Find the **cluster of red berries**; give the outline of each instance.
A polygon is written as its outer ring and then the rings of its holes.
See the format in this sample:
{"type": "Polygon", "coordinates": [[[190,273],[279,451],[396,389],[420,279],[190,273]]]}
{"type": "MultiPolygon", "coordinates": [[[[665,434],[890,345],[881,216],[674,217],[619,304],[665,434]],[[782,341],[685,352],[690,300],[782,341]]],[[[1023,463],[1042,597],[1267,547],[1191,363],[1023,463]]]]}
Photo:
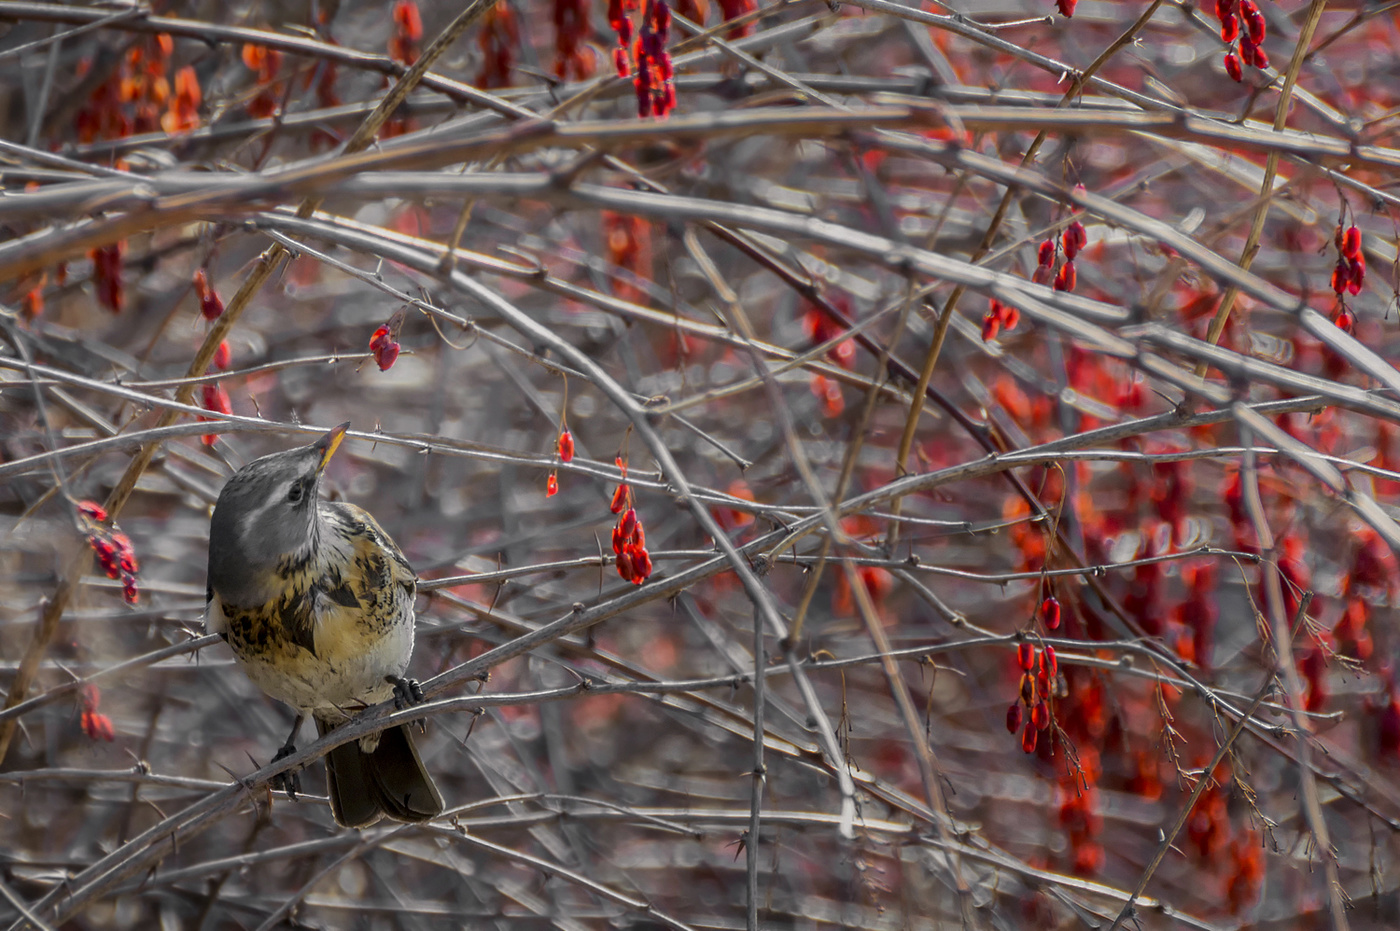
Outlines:
{"type": "Polygon", "coordinates": [[[645,532],[633,506],[631,489],[626,480],[627,467],[623,458],[619,457],[615,460],[622,474],[622,482],[613,495],[611,512],[621,515],[612,532],[612,547],[616,556],[615,564],[619,574],[624,580],[640,585],[649,577],[652,571],[652,562],[645,544],[645,532]]]}
{"type": "Polygon", "coordinates": [[[419,57],[419,48],[423,33],[423,26],[420,12],[416,3],[409,0],[399,0],[394,5],[392,13],[395,31],[388,44],[390,57],[395,61],[405,65],[412,65],[419,57]]]}
{"type": "Polygon", "coordinates": [[[87,535],[88,542],[105,574],[112,579],[122,579],[124,600],[131,605],[139,600],[139,590],[136,576],[140,569],[131,540],[126,534],[108,525],[109,515],[105,508],[93,501],[85,500],[78,503],[77,509],[87,535]]]}
{"type": "Polygon", "coordinates": [[[1051,717],[1048,701],[1053,694],[1055,680],[1058,674],[1057,660],[1053,647],[1046,645],[1038,651],[1033,643],[1021,642],[1017,649],[1018,665],[1021,671],[1018,699],[1007,709],[1006,720],[1007,731],[1014,734],[1020,729],[1022,750],[1027,753],[1035,751],[1039,732],[1050,727],[1051,717]]]}
{"type": "Polygon", "coordinates": [[[381,371],[386,371],[395,363],[402,349],[397,337],[404,319],[404,311],[398,311],[387,322],[377,327],[371,337],[368,347],[381,371]]]}
{"type": "Polygon", "coordinates": [[[1055,238],[1047,238],[1040,243],[1037,254],[1038,264],[1031,280],[1042,285],[1053,278],[1053,290],[1073,292],[1077,284],[1077,272],[1073,261],[1087,243],[1087,234],[1082,222],[1076,219],[1069,224],[1060,236],[1058,247],[1055,238]],[[1055,270],[1057,253],[1063,249],[1065,261],[1055,270]]]}
{"type": "MultiPolygon", "coordinates": [[[[556,444],[556,452],[560,461],[564,463],[571,462],[575,454],[575,446],[573,436],[565,424],[559,433],[556,444]]],[[[557,470],[551,470],[547,480],[546,497],[551,497],[559,492],[557,470]]]]}
{"type": "Polygon", "coordinates": [[[639,34],[634,45],[634,26],[630,14],[638,8],[638,0],[609,0],[607,20],[619,39],[613,51],[613,61],[618,77],[633,76],[639,116],[644,118],[650,116],[665,117],[675,108],[676,100],[673,81],[674,71],[672,60],[666,48],[671,22],[671,11],[665,0],[647,0],[639,34]]]}
{"type": "Polygon", "coordinates": [[[80,721],[82,729],[89,739],[113,742],[115,734],[113,724],[109,716],[99,713],[100,693],[96,686],[85,684],[80,691],[81,714],[80,721]]]}
{"type": "Polygon", "coordinates": [[[618,43],[612,52],[615,69],[620,78],[625,78],[631,75],[631,50],[634,27],[629,14],[637,8],[637,0],[609,0],[608,9],[608,17],[609,25],[617,35],[618,43]]]}
{"type": "Polygon", "coordinates": [[[1015,307],[1005,304],[994,298],[989,301],[989,308],[983,318],[981,336],[983,342],[988,342],[997,337],[999,331],[1003,329],[1010,331],[1016,327],[1020,319],[1020,311],[1015,307]]]}
{"type": "Polygon", "coordinates": [[[1217,0],[1216,11],[1221,24],[1221,40],[1233,46],[1225,56],[1224,62],[1228,75],[1237,82],[1241,82],[1243,77],[1241,62],[1260,69],[1269,68],[1269,57],[1262,47],[1266,32],[1266,25],[1262,13],[1254,0],[1217,0]],[[1232,49],[1237,41],[1238,54],[1232,49]]]}
{"type": "Polygon", "coordinates": [[[653,116],[664,118],[675,108],[676,100],[673,80],[674,68],[666,47],[671,21],[671,11],[665,0],[648,0],[636,49],[635,86],[639,117],[653,116]]]}
{"type": "Polygon", "coordinates": [[[124,303],[124,287],[122,279],[123,256],[125,245],[124,241],[119,241],[90,250],[89,257],[93,264],[93,278],[99,302],[113,313],[119,313],[124,303]]]}
{"type": "Polygon", "coordinates": [[[1366,266],[1362,245],[1362,234],[1354,224],[1344,230],[1339,223],[1334,236],[1334,242],[1339,254],[1338,260],[1331,277],[1331,285],[1335,293],[1340,297],[1345,292],[1353,296],[1358,294],[1364,282],[1366,266]]]}

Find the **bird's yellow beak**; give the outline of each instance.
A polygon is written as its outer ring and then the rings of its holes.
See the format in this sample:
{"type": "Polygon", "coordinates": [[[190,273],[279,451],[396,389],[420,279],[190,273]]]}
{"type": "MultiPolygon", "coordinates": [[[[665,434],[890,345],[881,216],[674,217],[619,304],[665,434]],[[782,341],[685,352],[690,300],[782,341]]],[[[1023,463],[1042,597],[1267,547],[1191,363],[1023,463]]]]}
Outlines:
{"type": "Polygon", "coordinates": [[[343,439],[346,431],[350,425],[350,422],[345,422],[334,428],[314,443],[313,448],[321,452],[320,459],[316,470],[318,475],[322,472],[343,439]]]}

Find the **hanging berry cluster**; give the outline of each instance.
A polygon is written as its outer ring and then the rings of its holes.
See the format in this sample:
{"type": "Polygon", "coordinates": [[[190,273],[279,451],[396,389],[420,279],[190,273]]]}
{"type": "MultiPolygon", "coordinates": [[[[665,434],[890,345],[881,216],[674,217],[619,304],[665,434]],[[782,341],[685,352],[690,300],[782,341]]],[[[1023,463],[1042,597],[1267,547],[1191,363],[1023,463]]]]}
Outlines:
{"type": "Polygon", "coordinates": [[[1217,0],[1216,11],[1221,24],[1221,40],[1233,47],[1225,54],[1224,62],[1228,75],[1237,82],[1241,82],[1243,78],[1241,63],[1261,69],[1269,68],[1269,57],[1262,47],[1266,32],[1266,23],[1255,0],[1217,0]],[[1233,48],[1238,43],[1238,55],[1233,48]]]}
{"type": "MultiPolygon", "coordinates": [[[[575,454],[575,446],[573,437],[566,423],[563,423],[556,441],[556,454],[560,462],[567,463],[571,462],[575,454]]],[[[546,497],[551,497],[558,493],[559,488],[556,469],[550,471],[547,481],[546,497]]]]}
{"type": "Polygon", "coordinates": [[[401,346],[397,339],[405,317],[404,311],[398,311],[385,323],[376,328],[371,337],[368,347],[381,371],[387,371],[396,362],[401,350],[401,346]]]}
{"type": "Polygon", "coordinates": [[[1366,266],[1362,245],[1362,235],[1354,224],[1344,230],[1339,222],[1335,232],[1334,240],[1339,256],[1331,276],[1331,286],[1338,297],[1338,311],[1333,321],[1341,328],[1351,334],[1354,329],[1354,317],[1345,303],[1345,294],[1354,296],[1359,293],[1364,282],[1366,266]]]}
{"type": "Polygon", "coordinates": [[[1022,749],[1027,753],[1035,752],[1039,732],[1047,729],[1052,721],[1048,700],[1052,695],[1058,668],[1054,648],[1047,645],[1038,650],[1031,642],[1021,642],[1017,649],[1017,660],[1021,673],[1018,698],[1007,710],[1006,721],[1007,731],[1014,734],[1020,729],[1022,749]]]}
{"type": "Polygon", "coordinates": [[[241,51],[241,59],[246,68],[254,73],[254,83],[257,93],[250,98],[246,106],[249,116],[256,119],[264,119],[274,116],[279,110],[284,94],[284,85],[278,79],[282,62],[281,51],[256,44],[245,44],[241,51]]]}
{"type": "Polygon", "coordinates": [[[80,723],[83,731],[90,740],[113,741],[115,735],[114,726],[109,716],[99,713],[100,693],[96,686],[86,683],[79,692],[81,707],[80,723]]]}
{"type": "Polygon", "coordinates": [[[404,65],[412,65],[418,59],[423,30],[421,15],[416,2],[412,0],[399,0],[394,5],[392,13],[395,31],[388,44],[390,58],[404,65]]]}
{"type": "MultiPolygon", "coordinates": [[[[1031,279],[1039,285],[1053,280],[1053,290],[1073,292],[1077,284],[1077,273],[1074,260],[1087,243],[1087,234],[1082,222],[1076,219],[1069,224],[1057,240],[1052,237],[1041,241],[1037,251],[1038,265],[1031,279]],[[1063,249],[1064,260],[1056,271],[1057,256],[1063,249]]],[[[1082,185],[1075,188],[1082,191],[1082,185]]]]}
{"type": "Polygon", "coordinates": [[[639,117],[665,117],[675,108],[676,100],[673,81],[674,71],[670,55],[666,48],[671,22],[671,11],[665,0],[646,0],[639,34],[634,44],[633,37],[634,29],[630,13],[638,8],[637,0],[609,0],[608,21],[618,36],[618,45],[613,51],[614,64],[619,77],[633,76],[639,117]]]}
{"type": "MultiPolygon", "coordinates": [[[[209,282],[206,270],[202,268],[195,271],[193,284],[200,307],[201,314],[207,321],[217,320],[224,312],[224,305],[213,286],[209,282]]],[[[210,382],[201,386],[202,406],[207,410],[224,414],[232,414],[230,395],[219,382],[210,382]]],[[[214,369],[225,372],[231,365],[231,350],[226,339],[217,348],[212,360],[214,369]]],[[[202,435],[202,443],[212,447],[218,436],[214,434],[202,435]]],[[[212,419],[200,416],[198,420],[207,422],[212,419]]]]}
{"type": "Polygon", "coordinates": [[[140,597],[137,583],[138,563],[130,538],[109,522],[109,515],[105,508],[93,501],[85,500],[77,504],[78,518],[89,545],[94,552],[102,569],[109,578],[122,580],[124,601],[134,605],[140,597]]]}
{"type": "Polygon", "coordinates": [[[496,2],[482,19],[478,33],[478,45],[482,54],[482,63],[476,78],[477,86],[488,89],[508,87],[511,82],[511,72],[515,63],[516,50],[520,44],[519,26],[514,9],[506,2],[496,2]]]}
{"type": "Polygon", "coordinates": [[[590,4],[585,0],[553,0],[553,17],[556,34],[556,49],[558,56],[553,69],[556,76],[564,80],[583,80],[593,76],[595,68],[594,56],[586,44],[588,36],[588,12],[590,4]]]}
{"type": "MultiPolygon", "coordinates": [[[[170,34],[159,33],[138,41],[127,50],[115,71],[94,89],[86,104],[76,115],[75,127],[79,140],[85,144],[100,140],[128,137],[134,133],[176,132],[189,127],[191,118],[196,124],[200,93],[193,69],[175,77],[177,94],[184,93],[179,100],[172,96],[169,76],[174,45],[170,34]]],[[[86,59],[78,65],[79,76],[85,76],[92,67],[92,60],[86,59]]]]}
{"type": "Polygon", "coordinates": [[[93,279],[99,302],[113,313],[119,313],[124,305],[124,287],[122,279],[123,258],[125,247],[124,239],[90,250],[88,254],[93,264],[93,279]]]}
{"type": "Polygon", "coordinates": [[[989,301],[989,308],[984,316],[982,324],[982,341],[988,342],[996,338],[1000,330],[1010,330],[1016,327],[1020,319],[1020,313],[1018,309],[994,298],[989,301]]]}
{"type": "Polygon", "coordinates": [[[652,573],[652,562],[645,544],[644,528],[633,506],[632,493],[627,480],[627,466],[625,460],[620,456],[615,459],[623,479],[612,497],[611,512],[621,515],[612,532],[612,547],[616,556],[615,563],[619,575],[625,580],[641,585],[652,573]]]}

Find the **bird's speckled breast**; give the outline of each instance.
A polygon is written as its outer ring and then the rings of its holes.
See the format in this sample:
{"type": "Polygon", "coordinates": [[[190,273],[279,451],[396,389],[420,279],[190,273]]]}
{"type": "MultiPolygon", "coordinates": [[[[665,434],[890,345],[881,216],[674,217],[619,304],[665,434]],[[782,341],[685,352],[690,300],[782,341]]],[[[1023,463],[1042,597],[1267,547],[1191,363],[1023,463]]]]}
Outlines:
{"type": "Polygon", "coordinates": [[[413,651],[415,576],[399,549],[366,511],[345,502],[319,502],[317,541],[305,552],[280,559],[269,587],[281,594],[273,602],[249,606],[227,604],[215,590],[206,625],[224,635],[245,666],[250,679],[267,693],[299,710],[333,721],[351,716],[360,706],[386,700],[393,692],[387,676],[402,677],[413,651]]]}

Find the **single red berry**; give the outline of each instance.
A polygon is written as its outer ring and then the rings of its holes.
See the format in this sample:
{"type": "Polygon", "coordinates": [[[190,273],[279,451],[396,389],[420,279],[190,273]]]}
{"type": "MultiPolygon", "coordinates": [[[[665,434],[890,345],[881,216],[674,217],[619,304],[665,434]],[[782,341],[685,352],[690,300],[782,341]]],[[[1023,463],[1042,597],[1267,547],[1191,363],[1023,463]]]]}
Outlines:
{"type": "Polygon", "coordinates": [[[1363,253],[1359,253],[1349,262],[1349,276],[1347,286],[1348,292],[1353,296],[1359,293],[1364,282],[1366,262],[1363,253]]]}
{"type": "Polygon", "coordinates": [[[1082,248],[1087,242],[1086,230],[1080,221],[1074,220],[1065,230],[1062,235],[1062,245],[1067,260],[1073,261],[1082,248]]]}
{"type": "Polygon", "coordinates": [[[1018,325],[1020,317],[1020,312],[1018,308],[1008,305],[1002,305],[1001,310],[1001,321],[1003,328],[1008,330],[1013,329],[1018,325]]]}
{"type": "Polygon", "coordinates": [[[1053,595],[1044,599],[1040,607],[1040,613],[1047,629],[1054,630],[1059,628],[1061,621],[1061,605],[1053,595]]]}
{"type": "Polygon", "coordinates": [[[551,497],[558,493],[558,482],[556,473],[550,473],[547,479],[546,497],[551,497]]]}
{"type": "Polygon", "coordinates": [[[1020,730],[1023,722],[1023,706],[1018,700],[1009,706],[1006,713],[1006,726],[1009,733],[1014,734],[1020,730]]]}
{"type": "Polygon", "coordinates": [[[1227,43],[1232,43],[1239,37],[1239,21],[1237,16],[1233,13],[1228,13],[1221,18],[1221,40],[1227,43]]]}
{"type": "Polygon", "coordinates": [[[400,353],[401,347],[397,341],[391,341],[386,345],[379,348],[374,354],[378,368],[382,371],[387,371],[395,362],[400,353]]]}
{"type": "Polygon", "coordinates": [[[1266,24],[1258,5],[1252,0],[1240,0],[1239,8],[1241,17],[1248,31],[1251,42],[1256,46],[1262,44],[1266,35],[1266,24]]]}
{"type": "Polygon", "coordinates": [[[1057,274],[1054,283],[1054,290],[1070,292],[1074,291],[1077,281],[1077,275],[1073,261],[1066,261],[1057,274]]]}
{"type": "Polygon", "coordinates": [[[1052,679],[1057,675],[1058,669],[1056,652],[1052,646],[1046,645],[1042,651],[1042,665],[1048,677],[1052,679]]]}
{"type": "Polygon", "coordinates": [[[1242,69],[1239,57],[1233,52],[1228,52],[1224,58],[1224,62],[1227,73],[1235,82],[1242,82],[1243,76],[1242,69]]]}
{"type": "Polygon", "coordinates": [[[574,441],[571,432],[566,428],[559,434],[557,445],[558,454],[562,462],[567,463],[571,462],[574,457],[575,451],[574,441]]]}
{"type": "Polygon", "coordinates": [[[1353,224],[1341,234],[1339,248],[1340,253],[1350,259],[1354,259],[1361,255],[1362,238],[1359,229],[1353,224]]]}
{"type": "Polygon", "coordinates": [[[1336,326],[1349,334],[1354,334],[1355,321],[1353,315],[1349,309],[1343,308],[1338,314],[1334,321],[1336,326]]]}
{"type": "Polygon", "coordinates": [[[619,525],[622,535],[625,540],[630,538],[635,531],[637,526],[637,516],[634,508],[628,508],[619,521],[619,525]]]}
{"type": "Polygon", "coordinates": [[[623,509],[626,503],[628,496],[628,485],[624,483],[618,486],[613,495],[610,507],[612,513],[620,513],[623,509]]]}
{"type": "Polygon", "coordinates": [[[213,357],[213,363],[216,369],[223,371],[228,369],[231,364],[231,350],[227,341],[221,341],[213,357]]]}
{"type": "Polygon", "coordinates": [[[1025,753],[1033,753],[1036,747],[1038,730],[1028,723],[1025,728],[1022,734],[1022,748],[1025,753]]]}
{"type": "Polygon", "coordinates": [[[1038,246],[1038,263],[1040,267],[1049,268],[1053,266],[1055,255],[1055,244],[1053,239],[1046,239],[1038,246]]]}
{"type": "Polygon", "coordinates": [[[989,312],[984,316],[981,333],[981,337],[984,342],[989,342],[997,337],[1000,326],[1000,319],[989,312]]]}
{"type": "Polygon", "coordinates": [[[1073,16],[1078,0],[1057,0],[1057,8],[1061,14],[1068,18],[1073,16]]]}
{"type": "Polygon", "coordinates": [[[1344,256],[1339,258],[1331,275],[1330,284],[1335,293],[1339,296],[1346,290],[1351,276],[1350,264],[1344,256]]]}
{"type": "Polygon", "coordinates": [[[1021,669],[1028,671],[1034,669],[1035,651],[1033,644],[1027,642],[1018,643],[1018,663],[1021,669]]]}
{"type": "Polygon", "coordinates": [[[83,500],[78,503],[77,508],[81,513],[95,521],[102,523],[106,522],[109,516],[107,510],[99,504],[93,501],[87,500],[83,500]]]}
{"type": "Polygon", "coordinates": [[[1044,730],[1050,725],[1050,716],[1047,704],[1043,699],[1036,704],[1032,710],[1031,719],[1031,724],[1038,730],[1044,730]]]}

